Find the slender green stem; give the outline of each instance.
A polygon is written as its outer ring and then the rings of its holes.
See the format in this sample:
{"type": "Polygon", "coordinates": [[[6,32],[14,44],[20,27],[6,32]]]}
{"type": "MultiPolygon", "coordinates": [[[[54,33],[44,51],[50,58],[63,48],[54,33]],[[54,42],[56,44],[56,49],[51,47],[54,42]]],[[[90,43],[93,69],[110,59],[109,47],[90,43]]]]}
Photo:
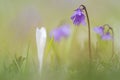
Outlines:
{"type": "Polygon", "coordinates": [[[112,33],[112,57],[110,58],[113,58],[114,54],[114,32],[112,28],[110,26],[110,29],[112,33]]]}
{"type": "Polygon", "coordinates": [[[92,60],[92,56],[91,45],[91,34],[90,27],[90,23],[88,13],[86,7],[84,5],[80,5],[81,8],[82,6],[82,10],[84,10],[87,18],[88,28],[88,42],[89,46],[88,44],[89,48],[89,59],[92,60]]]}
{"type": "Polygon", "coordinates": [[[48,56],[49,53],[54,41],[54,37],[50,38],[46,48],[43,60],[44,63],[46,63],[48,56]]]}
{"type": "Polygon", "coordinates": [[[47,47],[45,57],[49,56],[48,55],[48,53],[50,50],[54,40],[54,37],[52,37],[49,42],[47,47]]]}
{"type": "Polygon", "coordinates": [[[112,28],[112,31],[113,38],[112,43],[112,58],[114,55],[114,33],[112,28]]]}
{"type": "Polygon", "coordinates": [[[30,42],[28,43],[27,52],[25,64],[25,67],[23,69],[23,73],[24,71],[27,67],[28,60],[29,50],[30,46],[30,42]]]}
{"type": "Polygon", "coordinates": [[[21,69],[16,59],[16,57],[14,61],[16,65],[19,72],[21,71],[21,69]]]}
{"type": "Polygon", "coordinates": [[[113,29],[110,25],[106,24],[104,24],[103,27],[107,26],[109,29],[107,30],[111,30],[112,34],[112,54],[111,58],[113,58],[114,54],[114,33],[113,29]]]}

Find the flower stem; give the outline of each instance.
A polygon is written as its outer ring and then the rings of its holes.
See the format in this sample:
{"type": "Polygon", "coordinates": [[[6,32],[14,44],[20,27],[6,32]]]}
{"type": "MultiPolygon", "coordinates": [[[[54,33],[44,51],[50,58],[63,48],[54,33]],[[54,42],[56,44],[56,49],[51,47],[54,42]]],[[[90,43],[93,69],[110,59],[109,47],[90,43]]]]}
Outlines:
{"type": "Polygon", "coordinates": [[[92,56],[91,47],[91,34],[90,27],[90,23],[88,13],[86,7],[84,5],[80,5],[80,7],[84,8],[81,10],[84,10],[87,18],[88,28],[88,42],[89,46],[88,44],[89,48],[89,59],[92,60],[92,56]]]}
{"type": "Polygon", "coordinates": [[[54,37],[52,37],[49,41],[48,45],[47,46],[45,57],[47,57],[52,45],[54,41],[54,37]]]}
{"type": "Polygon", "coordinates": [[[111,60],[113,58],[114,54],[114,33],[113,29],[110,25],[106,24],[104,25],[103,26],[103,27],[107,26],[109,29],[110,31],[111,29],[112,35],[112,53],[111,60]]]}
{"type": "Polygon", "coordinates": [[[112,33],[112,54],[111,58],[113,58],[114,54],[114,32],[112,28],[110,26],[110,29],[112,33]]]}
{"type": "Polygon", "coordinates": [[[27,49],[26,59],[25,66],[23,69],[23,73],[25,70],[26,68],[27,70],[28,60],[29,53],[30,47],[30,41],[29,41],[27,49]]]}

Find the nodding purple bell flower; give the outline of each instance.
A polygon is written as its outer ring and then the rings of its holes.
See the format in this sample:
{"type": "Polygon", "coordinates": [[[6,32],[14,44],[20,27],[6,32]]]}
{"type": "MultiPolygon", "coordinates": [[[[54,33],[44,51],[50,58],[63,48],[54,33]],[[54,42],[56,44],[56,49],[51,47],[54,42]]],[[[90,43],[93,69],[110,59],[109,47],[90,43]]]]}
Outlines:
{"type": "Polygon", "coordinates": [[[73,24],[79,26],[80,24],[85,25],[86,25],[85,20],[85,16],[80,8],[77,8],[71,17],[71,19],[73,22],[73,24]]]}
{"type": "Polygon", "coordinates": [[[104,34],[104,28],[101,26],[97,27],[96,26],[93,30],[98,34],[101,36],[104,34]]]}
{"type": "Polygon", "coordinates": [[[69,36],[71,32],[70,26],[68,24],[64,24],[66,25],[63,25],[57,28],[53,29],[50,33],[50,37],[53,37],[55,41],[59,42],[62,38],[66,38],[69,37],[69,36]]]}
{"type": "Polygon", "coordinates": [[[97,26],[99,27],[95,27],[93,30],[98,34],[99,34],[102,40],[111,40],[112,38],[112,37],[110,33],[108,28],[107,32],[103,31],[105,30],[104,27],[105,26],[97,26]]]}
{"type": "Polygon", "coordinates": [[[102,40],[112,40],[112,37],[110,33],[108,32],[107,32],[101,36],[102,40]]]}

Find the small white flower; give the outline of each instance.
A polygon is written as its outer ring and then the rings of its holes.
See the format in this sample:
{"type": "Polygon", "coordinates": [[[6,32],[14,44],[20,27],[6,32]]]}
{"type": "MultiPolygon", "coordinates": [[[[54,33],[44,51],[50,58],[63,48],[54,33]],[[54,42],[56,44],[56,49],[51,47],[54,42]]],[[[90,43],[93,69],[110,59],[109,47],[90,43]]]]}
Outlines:
{"type": "Polygon", "coordinates": [[[36,38],[37,48],[38,54],[39,68],[40,72],[42,69],[43,60],[44,54],[44,50],[45,48],[47,35],[46,31],[47,30],[43,27],[40,28],[42,29],[36,28],[36,38]]]}

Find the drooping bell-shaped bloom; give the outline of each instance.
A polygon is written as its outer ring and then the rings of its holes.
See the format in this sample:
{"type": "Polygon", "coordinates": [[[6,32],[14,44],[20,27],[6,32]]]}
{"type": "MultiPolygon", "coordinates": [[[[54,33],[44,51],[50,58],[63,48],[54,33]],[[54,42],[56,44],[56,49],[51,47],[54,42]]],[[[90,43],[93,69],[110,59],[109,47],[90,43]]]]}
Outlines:
{"type": "Polygon", "coordinates": [[[43,60],[44,54],[44,50],[45,48],[47,35],[46,31],[47,30],[43,27],[40,28],[42,29],[36,28],[36,41],[38,54],[39,68],[40,72],[42,70],[43,60]]]}
{"type": "Polygon", "coordinates": [[[110,35],[109,28],[106,33],[104,27],[105,26],[97,26],[99,27],[95,27],[93,30],[98,34],[99,34],[102,40],[111,40],[112,38],[111,33],[110,35]]]}
{"type": "Polygon", "coordinates": [[[101,36],[104,34],[104,28],[101,26],[97,27],[96,28],[95,26],[94,31],[101,36]]]}
{"type": "Polygon", "coordinates": [[[72,20],[74,25],[79,26],[80,24],[85,25],[86,24],[85,21],[85,16],[81,9],[79,8],[77,8],[71,17],[71,21],[72,20]]]}
{"type": "Polygon", "coordinates": [[[102,40],[111,40],[112,38],[111,34],[108,32],[107,32],[101,36],[102,40]]]}
{"type": "Polygon", "coordinates": [[[66,38],[70,35],[71,31],[70,26],[68,24],[64,24],[66,25],[63,25],[57,28],[53,29],[50,33],[50,37],[53,37],[55,41],[59,41],[58,42],[63,38],[66,38]]]}

